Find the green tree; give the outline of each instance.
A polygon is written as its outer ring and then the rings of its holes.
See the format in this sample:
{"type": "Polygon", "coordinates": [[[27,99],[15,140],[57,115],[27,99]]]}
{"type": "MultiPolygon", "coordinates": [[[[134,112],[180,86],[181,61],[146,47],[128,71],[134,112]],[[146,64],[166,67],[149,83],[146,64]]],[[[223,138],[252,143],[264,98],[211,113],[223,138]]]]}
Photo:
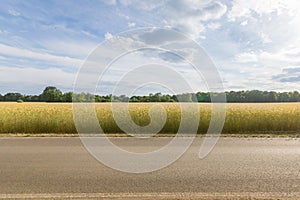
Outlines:
{"type": "Polygon", "coordinates": [[[287,92],[281,92],[283,93],[279,93],[278,96],[278,101],[281,102],[288,102],[290,99],[289,93],[287,92]]]}
{"type": "Polygon", "coordinates": [[[19,93],[9,93],[5,94],[3,98],[5,102],[6,101],[16,101],[20,99],[22,99],[23,96],[19,93]]]}
{"type": "Polygon", "coordinates": [[[295,92],[291,92],[290,97],[290,101],[293,102],[299,102],[300,100],[300,93],[297,91],[293,91],[295,92]]]}
{"type": "Polygon", "coordinates": [[[47,87],[46,87],[41,95],[41,99],[44,101],[49,102],[60,102],[62,99],[62,92],[60,90],[53,86],[49,86],[47,87]]]}
{"type": "Polygon", "coordinates": [[[210,102],[211,101],[210,97],[210,93],[208,92],[198,92],[197,94],[196,92],[196,97],[199,103],[200,102],[210,102]]]}
{"type": "Polygon", "coordinates": [[[73,94],[73,92],[67,92],[63,94],[62,97],[62,101],[65,102],[72,102],[73,94]]]}
{"type": "Polygon", "coordinates": [[[193,94],[189,93],[185,93],[177,95],[177,98],[179,102],[193,102],[193,94]]]}

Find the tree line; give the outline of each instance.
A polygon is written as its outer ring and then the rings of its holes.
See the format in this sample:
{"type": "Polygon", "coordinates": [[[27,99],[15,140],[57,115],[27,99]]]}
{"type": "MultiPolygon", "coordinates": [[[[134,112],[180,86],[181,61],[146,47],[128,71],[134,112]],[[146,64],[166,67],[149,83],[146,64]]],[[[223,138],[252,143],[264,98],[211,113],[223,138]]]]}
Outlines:
{"type": "MultiPolygon", "coordinates": [[[[210,102],[212,95],[217,96],[222,94],[218,93],[200,92],[194,93],[186,93],[174,95],[164,94],[158,93],[141,96],[133,96],[129,97],[125,95],[116,96],[112,95],[104,95],[104,96],[87,93],[81,93],[77,94],[70,92],[62,93],[62,91],[57,88],[53,86],[49,86],[44,89],[41,95],[25,95],[18,93],[7,93],[4,95],[0,95],[0,101],[37,102],[94,102],[92,101],[99,102],[210,102]]],[[[227,102],[300,102],[300,94],[298,91],[288,92],[263,91],[257,90],[251,90],[249,91],[233,91],[225,92],[226,94],[227,102]]]]}

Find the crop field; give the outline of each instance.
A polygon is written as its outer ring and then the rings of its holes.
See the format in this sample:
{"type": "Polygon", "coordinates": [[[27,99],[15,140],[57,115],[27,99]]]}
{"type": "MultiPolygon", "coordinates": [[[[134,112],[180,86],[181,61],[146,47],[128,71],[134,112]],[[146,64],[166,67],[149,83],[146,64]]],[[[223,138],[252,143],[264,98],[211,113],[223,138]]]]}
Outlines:
{"type": "MultiPolygon", "coordinates": [[[[229,134],[245,134],[260,133],[264,134],[268,133],[273,134],[295,134],[300,132],[300,103],[227,103],[226,117],[223,132],[229,134]]],[[[43,133],[70,134],[77,133],[73,119],[72,104],[68,103],[13,103],[0,103],[0,134],[7,134],[23,133],[34,134],[43,133]]],[[[96,112],[100,125],[105,133],[122,133],[122,131],[115,122],[110,103],[96,103],[96,112]]],[[[165,108],[167,115],[167,119],[160,132],[164,134],[176,133],[178,129],[181,120],[180,107],[178,103],[159,103],[165,108]]],[[[137,125],[144,126],[150,123],[149,110],[154,103],[131,103],[129,107],[129,111],[132,119],[137,125]]],[[[210,121],[211,113],[211,108],[209,103],[199,103],[200,115],[200,119],[198,133],[202,134],[206,133],[210,121]]],[[[190,117],[198,113],[191,110],[190,117]]]]}

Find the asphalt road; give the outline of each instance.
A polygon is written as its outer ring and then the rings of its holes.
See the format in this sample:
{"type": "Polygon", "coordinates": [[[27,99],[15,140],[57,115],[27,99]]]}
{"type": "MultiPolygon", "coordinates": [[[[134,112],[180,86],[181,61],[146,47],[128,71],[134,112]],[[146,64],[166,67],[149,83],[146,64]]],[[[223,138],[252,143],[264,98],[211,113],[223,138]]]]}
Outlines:
{"type": "MultiPolygon", "coordinates": [[[[141,174],[133,174],[116,171],[100,163],[87,152],[78,138],[0,138],[0,199],[19,198],[62,198],[72,197],[75,199],[86,198],[96,199],[100,197],[122,199],[166,199],[179,198],[196,199],[201,197],[205,199],[216,198],[243,198],[250,197],[263,198],[270,197],[275,198],[279,197],[300,199],[300,139],[282,138],[221,138],[210,155],[201,161],[198,157],[199,148],[203,139],[197,138],[187,152],[177,161],[171,165],[158,171],[141,174]]],[[[139,152],[153,150],[168,142],[169,138],[155,138],[150,141],[130,138],[112,138],[113,142],[124,148],[139,152]]]]}

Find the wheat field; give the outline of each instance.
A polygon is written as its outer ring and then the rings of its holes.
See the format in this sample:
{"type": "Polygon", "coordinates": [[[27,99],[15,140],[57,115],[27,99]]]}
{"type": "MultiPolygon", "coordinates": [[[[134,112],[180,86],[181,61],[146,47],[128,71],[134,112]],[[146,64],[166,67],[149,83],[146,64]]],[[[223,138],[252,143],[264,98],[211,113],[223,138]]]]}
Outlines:
{"type": "MultiPolygon", "coordinates": [[[[298,133],[300,130],[300,103],[227,103],[226,116],[223,133],[234,134],[269,133],[298,133]]],[[[0,133],[28,133],[32,134],[39,133],[46,133],[71,134],[77,132],[73,121],[72,104],[68,103],[7,103],[2,102],[0,105],[0,133]]],[[[115,122],[110,103],[96,103],[95,106],[98,119],[101,127],[105,133],[122,133],[122,131],[115,122]]],[[[160,103],[166,111],[167,119],[160,132],[165,134],[177,132],[181,120],[180,107],[178,103],[160,103]]],[[[155,103],[132,103],[129,108],[129,112],[133,121],[138,125],[144,126],[150,123],[149,110],[155,103]]],[[[210,121],[211,113],[211,109],[210,104],[199,103],[200,117],[198,132],[200,134],[206,133],[210,121]]],[[[190,116],[193,117],[198,113],[191,109],[190,116]]]]}

